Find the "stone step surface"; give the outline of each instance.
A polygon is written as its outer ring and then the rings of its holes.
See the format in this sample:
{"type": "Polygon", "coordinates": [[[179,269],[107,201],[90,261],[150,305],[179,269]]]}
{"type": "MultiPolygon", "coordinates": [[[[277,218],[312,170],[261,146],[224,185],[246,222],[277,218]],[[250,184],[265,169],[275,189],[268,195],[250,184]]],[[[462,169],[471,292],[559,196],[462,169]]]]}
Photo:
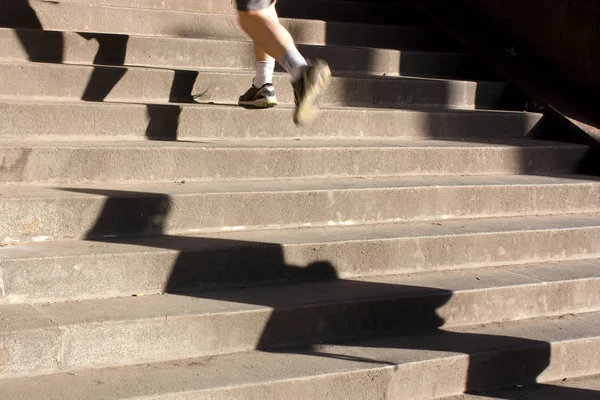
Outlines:
{"type": "MultiPolygon", "coordinates": [[[[103,7],[67,2],[61,3],[38,1],[33,1],[24,6],[15,7],[12,2],[0,5],[0,26],[19,28],[28,28],[64,31],[113,33],[131,35],[170,36],[209,39],[225,39],[248,40],[246,34],[238,27],[236,14],[194,13],[174,11],[116,7],[103,7]]],[[[367,25],[359,23],[336,22],[296,19],[282,19],[281,23],[285,26],[299,44],[356,46],[382,48],[432,50],[444,50],[460,48],[449,37],[436,28],[428,27],[407,27],[384,25],[367,25]]]]}
{"type": "MultiPolygon", "coordinates": [[[[545,382],[600,373],[600,214],[600,180],[582,174],[591,154],[587,146],[539,141],[542,115],[523,112],[526,99],[478,63],[405,1],[280,0],[279,13],[307,56],[329,60],[335,73],[331,89],[321,102],[324,115],[311,129],[297,129],[291,122],[293,100],[287,75],[277,74],[275,80],[281,107],[265,112],[233,107],[252,80],[252,46],[238,26],[231,0],[16,0],[0,3],[0,71],[7,79],[0,80],[0,212],[0,309],[0,399],[228,399],[435,399],[509,386],[538,383],[538,389],[551,393],[545,382]]],[[[591,395],[571,386],[562,398],[591,395]]]]}
{"type": "MultiPolygon", "coordinates": [[[[100,67],[35,63],[20,63],[0,62],[0,74],[12,78],[0,81],[0,98],[15,99],[40,99],[51,101],[60,99],[94,101],[163,102],[193,102],[237,105],[238,99],[251,85],[254,74],[250,71],[198,70],[175,70],[135,67],[100,67]]],[[[496,82],[451,81],[401,77],[377,77],[361,75],[344,75],[333,78],[329,89],[319,101],[323,107],[343,106],[400,108],[408,106],[439,106],[453,108],[493,108],[498,105],[521,110],[524,105],[518,95],[512,93],[510,86],[496,82]]],[[[287,74],[277,73],[273,80],[279,102],[283,104],[294,104],[292,88],[287,74]]]]}
{"type": "Polygon", "coordinates": [[[250,229],[272,229],[305,226],[353,225],[461,218],[498,217],[600,212],[600,180],[594,177],[573,176],[551,177],[509,175],[505,176],[447,176],[376,178],[365,179],[347,178],[312,180],[294,180],[215,182],[178,181],[122,184],[51,185],[0,185],[0,212],[12,218],[0,221],[0,242],[29,241],[42,237],[52,239],[147,235],[172,233],[183,234],[239,228],[250,229]]]}
{"type": "Polygon", "coordinates": [[[4,159],[4,167],[0,172],[0,182],[7,183],[29,182],[71,182],[218,180],[319,178],[447,175],[556,174],[575,172],[589,151],[588,146],[536,141],[509,141],[499,144],[485,142],[396,140],[391,139],[363,140],[334,140],[279,141],[273,140],[179,142],[145,141],[67,141],[63,142],[36,140],[0,141],[0,159],[4,159]]]}
{"type": "Polygon", "coordinates": [[[53,102],[16,100],[12,101],[0,100],[0,137],[19,139],[30,136],[61,140],[68,139],[110,139],[197,140],[341,138],[365,138],[464,139],[468,138],[492,140],[521,139],[534,136],[542,115],[533,113],[475,110],[445,110],[428,108],[409,110],[366,109],[354,108],[334,108],[322,109],[319,119],[308,129],[298,129],[291,120],[292,109],[284,105],[264,111],[244,109],[240,107],[212,105],[153,103],[146,104],[67,101],[53,102]]]}
{"type": "MultiPolygon", "coordinates": [[[[304,0],[300,2],[293,0],[278,0],[277,5],[277,10],[280,17],[285,18],[317,19],[331,21],[418,26],[423,25],[433,25],[428,18],[406,2],[398,1],[391,3],[386,3],[334,0],[304,0]]],[[[119,7],[143,8],[195,12],[221,13],[232,14],[236,12],[231,0],[206,0],[202,1],[190,0],[62,0],[62,2],[68,2],[119,7]]]]}
{"type": "Polygon", "coordinates": [[[566,399],[589,400],[596,400],[600,394],[600,375],[593,375],[580,378],[569,379],[565,378],[555,382],[551,382],[526,386],[520,385],[516,387],[481,393],[482,394],[469,394],[454,396],[444,400],[502,400],[506,399],[523,400],[561,400],[566,399]]]}
{"type": "Polygon", "coordinates": [[[33,398],[41,392],[48,400],[91,399],[243,399],[286,399],[325,398],[351,400],[365,400],[403,396],[413,399],[430,399],[460,394],[465,391],[511,384],[554,381],[560,378],[596,374],[600,371],[600,359],[588,356],[597,350],[600,343],[597,327],[600,321],[598,312],[470,327],[459,327],[436,330],[430,334],[363,340],[334,345],[324,344],[310,347],[267,352],[253,351],[235,354],[117,368],[93,369],[45,376],[0,380],[0,389],[7,400],[33,398]]]}
{"type": "MultiPolygon", "coordinates": [[[[247,41],[217,40],[90,33],[0,29],[0,60],[15,61],[33,61],[42,62],[139,66],[218,69],[218,68],[254,70],[255,64],[253,43],[247,41]]],[[[441,78],[472,79],[490,79],[496,77],[484,68],[470,55],[455,53],[408,51],[359,47],[300,45],[299,49],[306,58],[313,59],[319,58],[327,60],[333,72],[358,73],[393,76],[402,75],[441,78]]]]}
{"type": "Polygon", "coordinates": [[[335,277],[346,279],[499,266],[586,259],[600,256],[600,219],[597,214],[573,215],[417,222],[410,223],[316,228],[245,231],[241,229],[220,233],[172,235],[130,239],[91,239],[87,241],[56,241],[6,246],[0,253],[2,263],[3,303],[54,301],[161,293],[167,290],[196,290],[253,286],[262,284],[326,280],[335,277]]]}
{"type": "Polygon", "coordinates": [[[80,368],[154,362],[297,345],[338,342],[344,339],[395,331],[399,334],[416,329],[425,330],[585,312],[597,311],[600,307],[600,260],[583,263],[573,263],[449,272],[357,280],[336,280],[331,282],[227,291],[214,291],[196,294],[147,296],[36,305],[0,305],[4,326],[0,333],[4,354],[3,377],[19,376],[19,371],[26,371],[30,374],[66,371],[80,368]],[[35,350],[39,357],[21,359],[22,349],[35,350]],[[528,307],[514,307],[522,302],[528,307]]]}

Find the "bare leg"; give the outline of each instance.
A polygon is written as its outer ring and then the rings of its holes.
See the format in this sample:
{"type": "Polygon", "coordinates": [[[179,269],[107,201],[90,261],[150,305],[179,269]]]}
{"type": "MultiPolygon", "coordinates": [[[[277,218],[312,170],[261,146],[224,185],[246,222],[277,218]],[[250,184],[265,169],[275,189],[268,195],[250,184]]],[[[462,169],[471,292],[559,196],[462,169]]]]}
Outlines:
{"type": "Polygon", "coordinates": [[[269,7],[261,10],[247,11],[238,11],[240,27],[251,37],[255,44],[257,58],[258,62],[267,60],[259,60],[258,57],[264,58],[264,52],[277,60],[281,60],[287,51],[296,48],[293,39],[287,30],[280,24],[275,8],[275,3],[269,7]]]}
{"type": "MultiPolygon", "coordinates": [[[[289,32],[280,24],[274,3],[267,8],[249,11],[238,11],[240,27],[254,40],[257,65],[261,62],[267,62],[267,55],[278,61],[290,75],[293,83],[296,106],[294,117],[294,122],[299,125],[307,124],[313,121],[318,113],[318,104],[317,100],[322,91],[324,91],[329,83],[331,72],[326,62],[318,60],[312,66],[308,66],[303,56],[299,53],[289,32]]],[[[246,98],[253,97],[252,89],[240,98],[240,105],[244,105],[246,98]]]]}
{"type": "Polygon", "coordinates": [[[255,43],[255,57],[257,62],[267,62],[274,61],[274,58],[272,57],[265,51],[257,45],[255,43]]]}

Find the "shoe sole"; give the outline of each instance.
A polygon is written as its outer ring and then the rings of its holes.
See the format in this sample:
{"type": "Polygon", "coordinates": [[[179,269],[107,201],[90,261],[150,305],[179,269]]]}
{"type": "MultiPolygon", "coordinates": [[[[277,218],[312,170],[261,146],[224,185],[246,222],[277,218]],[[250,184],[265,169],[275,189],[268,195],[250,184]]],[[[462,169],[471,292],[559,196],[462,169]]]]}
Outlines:
{"type": "Polygon", "coordinates": [[[330,83],[331,79],[331,71],[328,65],[321,61],[321,65],[318,69],[318,74],[316,77],[316,82],[313,82],[309,91],[305,95],[302,101],[298,106],[294,118],[294,122],[298,125],[306,125],[312,123],[316,118],[319,112],[317,104],[318,97],[326,90],[330,83]]]}
{"type": "Polygon", "coordinates": [[[276,98],[268,98],[266,99],[262,99],[251,101],[240,101],[239,100],[238,105],[246,107],[257,108],[270,108],[274,107],[278,105],[276,98]]]}

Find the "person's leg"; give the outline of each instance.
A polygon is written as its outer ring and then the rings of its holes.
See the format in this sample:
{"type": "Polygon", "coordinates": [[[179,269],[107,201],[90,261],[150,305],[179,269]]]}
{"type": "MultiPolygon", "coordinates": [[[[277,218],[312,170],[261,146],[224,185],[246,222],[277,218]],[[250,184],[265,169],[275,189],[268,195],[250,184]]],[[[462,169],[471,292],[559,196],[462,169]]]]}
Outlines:
{"type": "Polygon", "coordinates": [[[292,78],[294,87],[297,107],[294,119],[296,123],[301,124],[311,122],[317,114],[317,97],[328,84],[331,74],[327,64],[318,60],[313,66],[309,66],[297,49],[289,32],[280,24],[275,8],[275,0],[237,0],[239,20],[240,25],[255,43],[256,56],[264,59],[265,53],[278,60],[292,78]]]}
{"type": "Polygon", "coordinates": [[[266,84],[273,84],[273,79],[275,64],[275,60],[259,47],[255,44],[256,73],[254,83],[254,87],[260,88],[266,84]]]}
{"type": "Polygon", "coordinates": [[[278,16],[275,7],[275,1],[271,0],[237,0],[238,8],[238,17],[240,26],[251,38],[258,47],[277,60],[281,60],[285,53],[291,49],[295,49],[295,45],[293,39],[289,33],[279,22],[278,16]]]}

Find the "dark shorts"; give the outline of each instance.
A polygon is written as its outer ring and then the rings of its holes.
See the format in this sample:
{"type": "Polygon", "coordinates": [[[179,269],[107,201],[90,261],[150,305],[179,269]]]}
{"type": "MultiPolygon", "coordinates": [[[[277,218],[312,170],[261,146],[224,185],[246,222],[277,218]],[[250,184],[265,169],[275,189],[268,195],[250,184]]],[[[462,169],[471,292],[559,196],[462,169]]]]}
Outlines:
{"type": "Polygon", "coordinates": [[[237,6],[238,11],[251,11],[264,9],[270,7],[276,0],[236,0],[237,6]]]}

